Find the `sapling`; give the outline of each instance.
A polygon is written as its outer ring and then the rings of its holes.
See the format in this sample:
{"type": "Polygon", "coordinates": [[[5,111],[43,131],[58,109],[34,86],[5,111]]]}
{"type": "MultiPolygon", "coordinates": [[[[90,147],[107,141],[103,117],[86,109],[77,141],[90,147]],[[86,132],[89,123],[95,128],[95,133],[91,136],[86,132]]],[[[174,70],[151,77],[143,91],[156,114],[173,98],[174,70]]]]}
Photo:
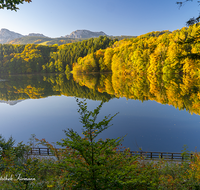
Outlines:
{"type": "MultiPolygon", "coordinates": [[[[62,171],[61,180],[62,188],[83,189],[99,190],[104,189],[117,189],[129,186],[137,181],[135,173],[135,169],[137,165],[136,157],[132,156],[129,149],[125,149],[122,153],[119,149],[124,137],[119,137],[115,139],[107,139],[103,140],[98,138],[98,135],[105,130],[112,126],[111,121],[118,113],[112,116],[110,115],[104,117],[100,122],[96,122],[99,112],[102,107],[104,102],[102,101],[99,106],[92,111],[88,111],[86,100],[80,102],[77,98],[77,103],[79,107],[78,112],[80,115],[80,122],[83,124],[82,135],[72,129],[68,128],[67,130],[64,130],[66,136],[67,137],[60,142],[56,142],[61,146],[65,148],[59,150],[59,158],[57,167],[62,171]]],[[[55,152],[52,145],[47,142],[44,139],[40,141],[45,145],[46,145],[50,148],[55,152]]]]}

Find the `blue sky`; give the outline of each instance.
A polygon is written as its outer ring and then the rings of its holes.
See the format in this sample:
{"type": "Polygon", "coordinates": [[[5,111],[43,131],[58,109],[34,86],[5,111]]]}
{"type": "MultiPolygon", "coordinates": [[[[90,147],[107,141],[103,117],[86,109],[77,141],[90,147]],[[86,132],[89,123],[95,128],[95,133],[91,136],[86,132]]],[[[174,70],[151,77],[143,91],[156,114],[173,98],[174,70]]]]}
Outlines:
{"type": "Polygon", "coordinates": [[[80,29],[85,29],[93,31],[102,31],[109,35],[131,35],[135,36],[147,33],[153,31],[169,30],[172,31],[184,27],[187,20],[194,16],[198,16],[200,8],[195,0],[193,2],[189,2],[180,9],[176,3],[177,0],[55,0],[32,0],[32,3],[25,3],[19,6],[20,9],[17,12],[8,10],[0,10],[0,29],[4,28],[26,35],[30,33],[41,33],[50,37],[60,37],[69,34],[73,31],[80,29]]]}

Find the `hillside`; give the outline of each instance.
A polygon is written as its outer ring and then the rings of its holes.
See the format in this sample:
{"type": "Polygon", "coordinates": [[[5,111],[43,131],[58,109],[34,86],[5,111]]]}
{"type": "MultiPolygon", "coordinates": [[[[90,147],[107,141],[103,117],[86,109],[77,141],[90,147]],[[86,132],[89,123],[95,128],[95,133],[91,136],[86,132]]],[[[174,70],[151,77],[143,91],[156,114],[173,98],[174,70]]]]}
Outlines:
{"type": "Polygon", "coordinates": [[[62,38],[53,38],[37,36],[26,36],[19,38],[9,41],[8,44],[32,44],[47,45],[51,45],[56,44],[60,45],[68,43],[79,42],[77,41],[82,41],[82,39],[78,39],[62,38]]]}
{"type": "MultiPolygon", "coordinates": [[[[8,44],[22,44],[20,45],[26,44],[30,44],[47,45],[52,45],[57,44],[59,45],[71,43],[78,42],[88,39],[86,38],[65,38],[67,37],[55,38],[44,37],[36,36],[25,36],[20,38],[14,39],[8,42],[8,44]]],[[[109,36],[109,38],[113,39],[117,39],[119,40],[131,38],[135,37],[137,36],[109,36]]]]}

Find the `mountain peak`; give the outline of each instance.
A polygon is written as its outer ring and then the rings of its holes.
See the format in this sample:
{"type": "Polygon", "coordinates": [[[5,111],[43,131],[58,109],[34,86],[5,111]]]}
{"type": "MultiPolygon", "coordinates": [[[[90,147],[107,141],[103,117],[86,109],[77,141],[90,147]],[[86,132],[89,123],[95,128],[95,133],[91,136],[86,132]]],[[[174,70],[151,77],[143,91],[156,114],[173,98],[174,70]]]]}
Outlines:
{"type": "Polygon", "coordinates": [[[4,28],[3,27],[0,31],[0,43],[3,43],[1,44],[5,43],[9,42],[9,41],[14,39],[17,38],[23,37],[24,36],[18,33],[16,33],[4,28]]]}
{"type": "Polygon", "coordinates": [[[29,33],[28,36],[33,36],[44,37],[48,37],[44,35],[39,33],[29,33]]]}
{"type": "Polygon", "coordinates": [[[4,28],[3,27],[0,31],[10,31],[8,29],[4,28]]]}
{"type": "Polygon", "coordinates": [[[86,29],[82,30],[78,30],[74,31],[69,35],[67,35],[64,37],[71,38],[90,38],[94,37],[105,36],[105,35],[107,36],[104,32],[100,31],[101,32],[93,32],[89,30],[85,30],[86,29]]]}

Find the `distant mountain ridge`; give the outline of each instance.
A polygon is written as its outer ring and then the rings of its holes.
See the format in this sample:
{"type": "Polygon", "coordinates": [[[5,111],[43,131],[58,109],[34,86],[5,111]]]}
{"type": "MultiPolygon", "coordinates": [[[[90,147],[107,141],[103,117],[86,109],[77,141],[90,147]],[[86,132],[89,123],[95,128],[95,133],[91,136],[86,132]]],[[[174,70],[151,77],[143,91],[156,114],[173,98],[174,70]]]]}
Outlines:
{"type": "Polygon", "coordinates": [[[63,37],[55,38],[51,38],[39,33],[31,33],[27,35],[23,35],[3,28],[3,29],[0,30],[0,43],[3,44],[7,43],[8,44],[24,44],[33,43],[37,44],[48,45],[57,43],[60,45],[59,41],[63,43],[60,44],[67,43],[71,43],[76,41],[80,41],[82,39],[102,36],[106,35],[107,37],[108,35],[101,31],[99,32],[94,32],[87,30],[77,30],[73,32],[69,35],[67,35],[63,37]],[[73,40],[68,40],[70,39],[75,39],[73,40]],[[50,42],[53,41],[52,43],[50,42]]]}
{"type": "Polygon", "coordinates": [[[99,32],[94,32],[87,30],[75,30],[77,31],[73,31],[70,35],[63,36],[69,38],[89,38],[102,36],[106,36],[108,35],[101,31],[99,32]]]}
{"type": "Polygon", "coordinates": [[[28,36],[33,36],[44,37],[48,37],[44,35],[39,33],[29,33],[28,36]]]}

